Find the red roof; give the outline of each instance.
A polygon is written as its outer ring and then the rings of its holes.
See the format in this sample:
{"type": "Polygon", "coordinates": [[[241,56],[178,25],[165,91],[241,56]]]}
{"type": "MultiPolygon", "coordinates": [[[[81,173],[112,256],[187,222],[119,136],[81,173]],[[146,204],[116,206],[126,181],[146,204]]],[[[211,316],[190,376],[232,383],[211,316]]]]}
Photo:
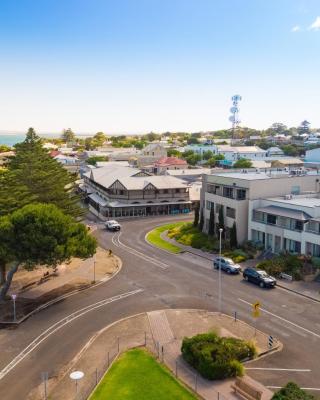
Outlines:
{"type": "Polygon", "coordinates": [[[184,160],[180,159],[176,157],[164,157],[160,159],[155,163],[155,166],[165,166],[182,165],[187,165],[187,162],[184,160]]]}
{"type": "Polygon", "coordinates": [[[51,150],[49,154],[52,158],[56,157],[56,156],[61,154],[62,153],[56,150],[52,150],[52,152],[51,150]]]}

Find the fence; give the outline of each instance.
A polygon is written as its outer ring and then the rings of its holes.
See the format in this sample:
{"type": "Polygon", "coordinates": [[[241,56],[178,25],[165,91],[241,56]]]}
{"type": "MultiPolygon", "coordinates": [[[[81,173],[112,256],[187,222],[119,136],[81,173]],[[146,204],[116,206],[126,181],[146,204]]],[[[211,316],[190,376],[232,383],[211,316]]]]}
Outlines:
{"type": "Polygon", "coordinates": [[[129,335],[125,335],[118,337],[111,343],[106,344],[106,349],[104,355],[97,357],[96,361],[84,368],[80,364],[79,368],[83,371],[84,375],[82,379],[78,381],[71,381],[68,374],[57,386],[53,387],[48,395],[47,383],[48,377],[47,373],[42,374],[43,386],[43,400],[57,400],[63,398],[73,400],[87,400],[106,372],[118,355],[131,348],[138,347],[143,347],[149,350],[159,362],[163,363],[170,369],[177,379],[180,379],[191,391],[195,393],[201,398],[209,398],[213,400],[228,400],[222,394],[213,389],[211,382],[204,379],[189,366],[185,363],[180,354],[180,344],[176,342],[168,343],[163,345],[153,340],[151,333],[146,332],[143,334],[129,335]]]}

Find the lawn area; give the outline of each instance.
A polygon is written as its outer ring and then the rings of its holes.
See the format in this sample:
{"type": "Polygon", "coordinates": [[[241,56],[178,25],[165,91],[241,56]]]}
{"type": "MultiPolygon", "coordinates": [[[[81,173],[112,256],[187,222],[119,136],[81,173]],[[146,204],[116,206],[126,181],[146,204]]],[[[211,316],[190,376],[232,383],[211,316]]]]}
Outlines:
{"type": "Polygon", "coordinates": [[[195,400],[197,398],[176,380],[169,371],[155,360],[153,356],[143,349],[132,349],[121,355],[119,359],[113,364],[110,370],[103,379],[97,388],[89,399],[92,400],[102,400],[106,399],[119,400],[168,400],[195,400]]]}
{"type": "Polygon", "coordinates": [[[161,233],[162,233],[173,228],[182,226],[183,225],[187,223],[185,222],[176,222],[178,223],[173,223],[160,226],[154,229],[148,233],[146,237],[147,241],[159,248],[166,250],[173,253],[177,253],[181,252],[181,248],[173,244],[172,244],[161,238],[161,233]]]}

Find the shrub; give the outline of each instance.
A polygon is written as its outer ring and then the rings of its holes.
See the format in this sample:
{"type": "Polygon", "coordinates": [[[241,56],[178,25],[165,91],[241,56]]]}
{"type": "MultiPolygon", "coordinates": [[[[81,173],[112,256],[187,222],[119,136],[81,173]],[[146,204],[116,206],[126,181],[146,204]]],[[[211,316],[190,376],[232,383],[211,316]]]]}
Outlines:
{"type": "Polygon", "coordinates": [[[292,382],[289,382],[288,384],[273,395],[272,400],[315,400],[315,397],[305,392],[304,390],[300,389],[298,385],[292,382]]]}
{"type": "Polygon", "coordinates": [[[211,380],[218,379],[223,379],[229,377],[242,376],[244,368],[240,362],[246,359],[256,357],[256,349],[253,343],[244,341],[237,338],[231,338],[219,337],[215,332],[208,333],[197,335],[191,338],[184,338],[181,349],[183,358],[192,366],[204,377],[211,380]]]}

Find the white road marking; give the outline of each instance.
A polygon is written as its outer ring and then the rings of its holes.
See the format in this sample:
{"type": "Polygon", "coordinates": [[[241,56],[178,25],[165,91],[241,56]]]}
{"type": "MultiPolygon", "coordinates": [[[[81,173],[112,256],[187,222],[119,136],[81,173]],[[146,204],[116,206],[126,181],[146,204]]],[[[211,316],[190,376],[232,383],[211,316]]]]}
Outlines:
{"type": "Polygon", "coordinates": [[[282,371],[299,372],[311,372],[311,370],[309,369],[296,369],[278,368],[269,368],[255,367],[252,367],[248,368],[244,368],[247,370],[261,370],[266,371],[264,370],[273,371],[282,371]]]}
{"type": "Polygon", "coordinates": [[[87,313],[103,306],[122,299],[139,293],[143,291],[143,289],[139,289],[124,293],[111,297],[90,305],[78,310],[58,321],[54,324],[48,328],[37,337],[23,350],[5,367],[0,371],[0,380],[6,376],[10,371],[45,340],[54,333],[60,329],[74,320],[86,314],[87,313]]]}
{"type": "Polygon", "coordinates": [[[123,248],[130,253],[137,256],[138,257],[142,258],[147,261],[163,269],[165,269],[169,268],[169,265],[146,255],[135,249],[127,245],[120,241],[120,239],[121,231],[118,236],[115,237],[115,240],[118,242],[119,246],[123,248]]]}
{"type": "MultiPolygon", "coordinates": [[[[320,334],[314,332],[295,323],[288,320],[273,313],[263,308],[260,308],[260,310],[281,320],[285,322],[314,336],[318,338],[320,338],[320,334]]],[[[242,302],[251,306],[252,306],[252,304],[240,298],[237,299],[242,302]]]]}
{"type": "MultiPolygon", "coordinates": [[[[320,391],[320,388],[300,388],[303,390],[318,391],[320,391]]],[[[266,386],[267,388],[272,389],[280,389],[283,387],[277,386],[266,386]]]]}
{"type": "Polygon", "coordinates": [[[290,337],[290,334],[289,334],[285,332],[283,332],[283,326],[281,331],[278,327],[277,329],[273,324],[272,328],[270,328],[270,323],[263,323],[262,325],[273,332],[277,332],[276,333],[285,337],[290,337]]]}

